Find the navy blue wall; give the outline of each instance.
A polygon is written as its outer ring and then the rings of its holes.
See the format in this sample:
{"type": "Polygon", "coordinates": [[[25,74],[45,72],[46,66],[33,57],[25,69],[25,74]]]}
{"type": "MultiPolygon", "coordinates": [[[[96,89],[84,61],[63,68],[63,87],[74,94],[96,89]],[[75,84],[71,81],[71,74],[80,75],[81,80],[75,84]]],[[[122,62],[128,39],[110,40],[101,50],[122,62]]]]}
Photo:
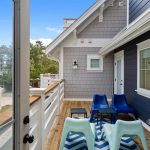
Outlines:
{"type": "Polygon", "coordinates": [[[129,23],[131,23],[133,21],[145,11],[149,8],[150,8],[150,0],[129,0],[129,23]]]}
{"type": "Polygon", "coordinates": [[[124,81],[125,94],[129,103],[134,107],[137,112],[139,117],[144,121],[145,121],[150,118],[150,99],[139,95],[135,90],[137,89],[137,46],[136,44],[146,40],[146,39],[150,38],[150,31],[145,34],[139,37],[123,46],[116,50],[114,51],[117,52],[123,49],[124,51],[124,74],[125,72],[124,81]]]}

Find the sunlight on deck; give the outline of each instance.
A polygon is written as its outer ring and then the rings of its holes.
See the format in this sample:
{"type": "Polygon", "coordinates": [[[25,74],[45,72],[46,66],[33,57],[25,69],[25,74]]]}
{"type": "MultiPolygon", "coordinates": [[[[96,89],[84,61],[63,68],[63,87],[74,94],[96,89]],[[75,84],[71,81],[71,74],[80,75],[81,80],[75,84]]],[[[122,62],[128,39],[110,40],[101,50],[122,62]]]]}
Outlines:
{"type": "MultiPolygon", "coordinates": [[[[60,141],[61,137],[61,133],[63,128],[64,121],[66,117],[70,116],[70,108],[81,108],[81,107],[86,109],[88,117],[89,115],[90,117],[91,102],[75,101],[64,101],[62,104],[59,115],[56,118],[52,128],[50,131],[48,138],[45,145],[45,150],[58,150],[59,148],[60,141]]],[[[149,147],[150,150],[150,133],[147,131],[145,131],[146,136],[148,141],[149,147]]],[[[122,116],[122,115],[118,117],[122,119],[127,120],[134,120],[131,117],[127,116],[122,116]]],[[[142,149],[142,146],[140,140],[137,138],[135,138],[135,142],[139,144],[140,149],[142,149]]],[[[84,116],[82,115],[75,115],[78,117],[84,116]]]]}

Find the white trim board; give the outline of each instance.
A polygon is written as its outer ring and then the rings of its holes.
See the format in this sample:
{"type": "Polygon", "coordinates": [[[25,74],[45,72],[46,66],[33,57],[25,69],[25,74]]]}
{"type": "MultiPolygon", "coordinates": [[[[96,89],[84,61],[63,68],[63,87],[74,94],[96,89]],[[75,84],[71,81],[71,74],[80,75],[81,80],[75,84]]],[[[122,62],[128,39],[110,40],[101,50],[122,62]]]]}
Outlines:
{"type": "Polygon", "coordinates": [[[92,99],[88,98],[87,99],[85,98],[64,98],[64,101],[94,101],[92,99]]]}
{"type": "MultiPolygon", "coordinates": [[[[93,101],[93,99],[91,98],[64,98],[64,101],[93,101]]],[[[111,99],[107,99],[109,103],[110,102],[113,101],[111,99]]]]}
{"type": "Polygon", "coordinates": [[[137,91],[136,89],[137,94],[141,95],[145,97],[150,98],[150,90],[146,89],[140,87],[140,52],[146,50],[146,49],[150,49],[150,39],[148,39],[144,41],[137,44],[137,91]]]}
{"type": "MultiPolygon", "coordinates": [[[[81,38],[83,39],[78,38],[74,38],[72,33],[66,40],[61,43],[61,46],[66,47],[105,47],[112,39],[113,38],[105,39],[106,38],[102,39],[95,39],[93,38],[94,39],[87,38],[89,39],[81,38]]],[[[51,53],[53,53],[52,51],[51,53]]]]}

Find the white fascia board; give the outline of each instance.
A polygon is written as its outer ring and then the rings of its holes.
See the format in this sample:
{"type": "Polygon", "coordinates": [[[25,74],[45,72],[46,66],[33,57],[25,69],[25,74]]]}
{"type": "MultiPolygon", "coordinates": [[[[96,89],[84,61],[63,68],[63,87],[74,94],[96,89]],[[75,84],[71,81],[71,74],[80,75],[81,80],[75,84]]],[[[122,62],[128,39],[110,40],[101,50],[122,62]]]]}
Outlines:
{"type": "Polygon", "coordinates": [[[112,39],[113,38],[109,39],[92,39],[88,38],[90,39],[85,38],[87,39],[81,38],[83,39],[78,38],[78,39],[73,37],[73,35],[69,36],[61,45],[61,46],[66,47],[103,47],[107,45],[107,43],[109,43],[112,39]]]}
{"type": "Polygon", "coordinates": [[[113,39],[110,44],[100,50],[100,54],[103,55],[105,55],[117,48],[123,45],[137,37],[145,33],[150,30],[150,8],[149,10],[142,18],[135,22],[135,24],[131,24],[133,25],[128,27],[130,28],[128,28],[123,32],[116,35],[113,39]]]}
{"type": "Polygon", "coordinates": [[[84,21],[94,12],[96,11],[94,10],[96,10],[107,0],[98,0],[95,4],[90,7],[82,16],[73,23],[70,27],[60,34],[60,36],[59,36],[49,45],[48,46],[46,49],[46,54],[47,54],[51,51],[59,44],[71,33],[84,21]]]}

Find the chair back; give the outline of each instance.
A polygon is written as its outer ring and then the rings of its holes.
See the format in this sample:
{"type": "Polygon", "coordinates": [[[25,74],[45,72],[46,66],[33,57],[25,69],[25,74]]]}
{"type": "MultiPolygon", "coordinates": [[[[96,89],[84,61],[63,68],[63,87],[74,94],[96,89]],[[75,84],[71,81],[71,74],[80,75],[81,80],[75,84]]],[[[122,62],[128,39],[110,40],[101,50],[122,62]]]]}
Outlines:
{"type": "Polygon", "coordinates": [[[96,94],[95,96],[94,94],[92,107],[95,109],[104,108],[108,108],[109,107],[106,95],[100,95],[96,94]]]}
{"type": "Polygon", "coordinates": [[[127,101],[125,95],[123,94],[120,95],[114,94],[112,98],[112,107],[115,108],[121,108],[129,106],[127,105],[127,101]]]}
{"type": "Polygon", "coordinates": [[[92,132],[89,120],[85,118],[83,119],[79,119],[67,117],[65,120],[65,122],[64,126],[66,127],[71,131],[72,131],[76,132],[84,130],[88,131],[88,132],[92,138],[93,136],[94,138],[93,132],[92,132]]]}
{"type": "Polygon", "coordinates": [[[142,130],[143,132],[142,122],[139,120],[133,121],[129,121],[117,120],[117,121],[115,125],[115,129],[114,131],[117,136],[118,134],[121,135],[127,135],[125,136],[134,135],[138,135],[138,133],[142,130]]]}

